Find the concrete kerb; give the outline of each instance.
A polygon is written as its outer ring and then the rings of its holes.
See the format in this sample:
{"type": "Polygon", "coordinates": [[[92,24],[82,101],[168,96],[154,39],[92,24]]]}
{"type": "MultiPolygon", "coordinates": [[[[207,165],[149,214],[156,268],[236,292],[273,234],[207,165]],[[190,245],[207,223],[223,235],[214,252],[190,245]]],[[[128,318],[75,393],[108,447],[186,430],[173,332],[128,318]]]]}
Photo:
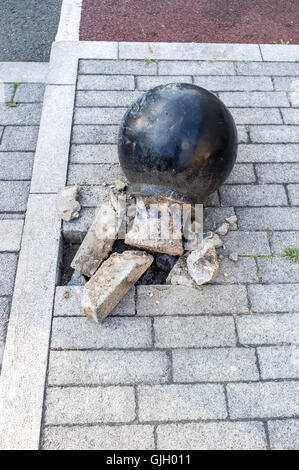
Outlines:
{"type": "MultiPolygon", "coordinates": [[[[55,203],[55,194],[59,187],[65,185],[74,105],[75,89],[79,59],[132,59],[159,58],[176,60],[213,60],[294,61],[299,53],[299,46],[276,46],[205,44],[167,44],[61,41],[53,44],[48,73],[46,79],[46,89],[31,188],[21,249],[1,374],[0,391],[0,432],[2,449],[38,449],[40,437],[51,325],[60,248],[61,234],[60,229],[61,223],[56,214],[55,203]]],[[[45,63],[38,73],[28,66],[24,68],[21,81],[45,81],[45,63]]],[[[4,73],[3,63],[0,63],[0,76],[7,81],[17,81],[12,68],[4,73]]]]}
{"type": "Polygon", "coordinates": [[[0,62],[0,83],[13,83],[17,82],[24,83],[44,83],[48,72],[48,63],[44,62],[40,63],[34,62],[0,62]]]}

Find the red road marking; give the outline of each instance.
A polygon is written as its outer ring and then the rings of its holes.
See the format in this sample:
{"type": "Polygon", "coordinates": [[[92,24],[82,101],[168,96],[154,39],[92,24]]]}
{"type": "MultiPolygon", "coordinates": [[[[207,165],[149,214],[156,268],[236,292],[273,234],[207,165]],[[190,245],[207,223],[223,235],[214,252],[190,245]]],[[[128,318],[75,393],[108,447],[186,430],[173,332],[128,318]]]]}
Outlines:
{"type": "Polygon", "coordinates": [[[80,40],[117,41],[183,42],[248,43],[271,43],[282,40],[288,41],[292,44],[299,44],[299,0],[83,0],[83,7],[80,31],[80,40]]]}

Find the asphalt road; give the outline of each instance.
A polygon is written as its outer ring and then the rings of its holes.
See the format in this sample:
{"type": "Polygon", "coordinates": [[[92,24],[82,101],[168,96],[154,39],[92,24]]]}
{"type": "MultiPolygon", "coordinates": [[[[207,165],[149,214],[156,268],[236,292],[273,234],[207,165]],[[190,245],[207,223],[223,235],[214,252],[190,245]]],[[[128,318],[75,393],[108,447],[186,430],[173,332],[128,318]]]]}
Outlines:
{"type": "Polygon", "coordinates": [[[0,0],[0,61],[48,61],[49,59],[51,45],[55,38],[59,21],[62,0],[0,0]]]}
{"type": "Polygon", "coordinates": [[[270,43],[283,41],[292,44],[299,44],[299,0],[112,0],[83,0],[83,6],[80,33],[80,40],[117,41],[183,42],[250,43],[270,43]]]}

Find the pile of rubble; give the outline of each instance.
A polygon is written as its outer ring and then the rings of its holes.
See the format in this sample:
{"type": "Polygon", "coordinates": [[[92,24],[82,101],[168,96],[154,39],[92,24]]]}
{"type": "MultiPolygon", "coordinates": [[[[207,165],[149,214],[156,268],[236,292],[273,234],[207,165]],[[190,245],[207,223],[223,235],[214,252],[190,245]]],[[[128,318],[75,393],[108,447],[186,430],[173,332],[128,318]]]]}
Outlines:
{"type": "MultiPolygon", "coordinates": [[[[86,315],[97,322],[104,320],[131,288],[138,282],[147,283],[146,279],[151,278],[154,264],[163,270],[167,284],[197,287],[215,280],[219,270],[219,263],[216,249],[223,246],[222,236],[227,234],[231,226],[237,223],[237,216],[230,217],[214,232],[206,233],[199,242],[195,220],[190,224],[188,243],[184,237],[185,233],[181,224],[180,213],[178,216],[179,224],[175,224],[169,217],[169,212],[173,215],[180,205],[170,200],[151,196],[130,196],[128,201],[124,192],[127,184],[118,180],[109,190],[110,202],[99,207],[93,222],[88,231],[71,264],[74,271],[72,278],[75,283],[84,284],[82,299],[82,309],[86,315]],[[124,243],[121,252],[114,251],[117,239],[124,238],[124,243]],[[164,230],[168,237],[162,236],[164,230]]],[[[57,211],[62,219],[68,221],[79,217],[80,205],[77,200],[80,190],[80,186],[70,186],[60,190],[57,195],[57,211]]],[[[237,261],[239,256],[232,252],[229,259],[237,261]]]]}

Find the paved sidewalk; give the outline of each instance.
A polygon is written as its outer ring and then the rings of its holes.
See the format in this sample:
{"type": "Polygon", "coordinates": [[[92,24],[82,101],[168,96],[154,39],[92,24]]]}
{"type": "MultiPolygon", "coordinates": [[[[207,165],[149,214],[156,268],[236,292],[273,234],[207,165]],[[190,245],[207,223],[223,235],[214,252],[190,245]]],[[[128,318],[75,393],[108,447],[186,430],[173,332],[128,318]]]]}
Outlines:
{"type": "Polygon", "coordinates": [[[0,385],[3,416],[0,431],[6,429],[4,444],[14,448],[77,449],[298,449],[298,384],[299,366],[298,265],[284,256],[284,248],[299,246],[298,170],[299,112],[297,50],[293,48],[258,46],[145,45],[117,43],[61,43],[53,48],[35,161],[17,280],[0,385]],[[238,224],[226,238],[226,248],[219,275],[215,282],[198,290],[174,286],[141,286],[130,292],[104,324],[96,325],[82,315],[80,308],[80,287],[60,285],[57,269],[60,259],[60,228],[66,242],[77,242],[83,237],[105,193],[105,184],[111,184],[121,175],[116,150],[118,125],[125,110],[140,93],[155,85],[174,81],[194,82],[213,91],[229,106],[237,123],[240,143],[237,163],[230,178],[209,201],[205,209],[205,228],[214,228],[232,214],[238,215],[238,224]],[[66,183],[82,184],[81,201],[83,208],[79,219],[61,226],[55,211],[55,192],[66,183]],[[231,250],[240,253],[236,264],[227,258],[231,250]],[[25,293],[23,288],[28,271],[32,265],[25,293]]]}
{"type": "MultiPolygon", "coordinates": [[[[11,300],[14,284],[22,235],[24,218],[26,213],[34,156],[38,134],[44,91],[44,83],[19,82],[21,64],[9,64],[7,68],[15,67],[15,76],[12,72],[7,83],[1,83],[0,116],[0,248],[0,370],[1,367],[11,300]]],[[[1,63],[2,72],[6,65],[1,63]]],[[[45,64],[41,64],[40,68],[43,69],[45,64]]]]}

